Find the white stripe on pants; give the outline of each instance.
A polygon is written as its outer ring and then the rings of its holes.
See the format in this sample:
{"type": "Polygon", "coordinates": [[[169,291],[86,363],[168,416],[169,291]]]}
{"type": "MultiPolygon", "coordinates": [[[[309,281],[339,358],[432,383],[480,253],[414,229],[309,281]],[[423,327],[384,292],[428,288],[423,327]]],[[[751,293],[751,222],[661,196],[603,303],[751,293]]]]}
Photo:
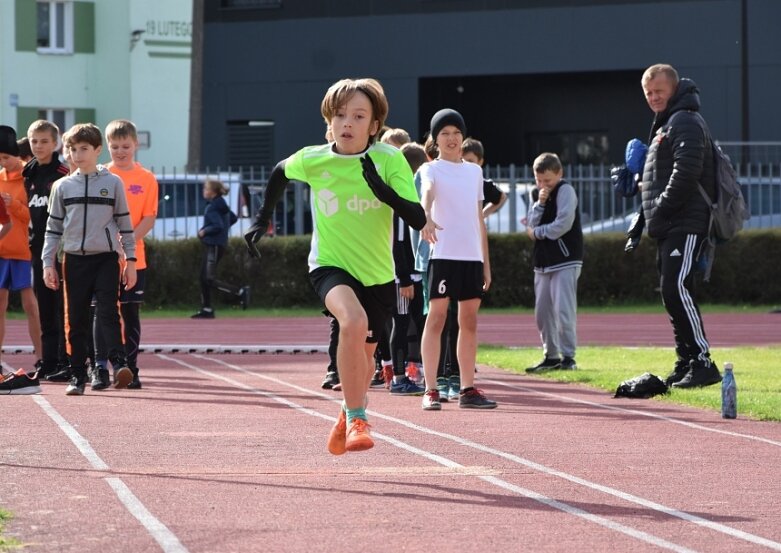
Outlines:
{"type": "Polygon", "coordinates": [[[577,345],[576,325],[577,313],[577,282],[581,272],[581,267],[571,267],[548,273],[535,273],[535,317],[543,345],[543,351],[546,357],[558,358],[560,353],[566,357],[574,357],[577,345]]]}

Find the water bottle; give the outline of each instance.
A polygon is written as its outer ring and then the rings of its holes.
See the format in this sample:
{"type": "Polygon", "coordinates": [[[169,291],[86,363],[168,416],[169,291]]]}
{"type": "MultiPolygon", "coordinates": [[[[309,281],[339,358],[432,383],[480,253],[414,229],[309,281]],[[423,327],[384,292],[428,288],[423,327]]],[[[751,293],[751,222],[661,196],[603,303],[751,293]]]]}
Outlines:
{"type": "Polygon", "coordinates": [[[733,365],[730,361],[724,364],[724,377],[722,381],[722,418],[729,419],[735,419],[737,415],[737,389],[733,371],[733,365]]]}

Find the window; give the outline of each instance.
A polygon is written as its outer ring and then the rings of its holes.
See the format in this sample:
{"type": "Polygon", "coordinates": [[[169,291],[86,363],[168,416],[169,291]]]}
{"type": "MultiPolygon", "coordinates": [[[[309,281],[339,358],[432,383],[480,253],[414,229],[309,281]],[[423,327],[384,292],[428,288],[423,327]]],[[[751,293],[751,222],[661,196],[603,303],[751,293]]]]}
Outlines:
{"type": "Polygon", "coordinates": [[[75,110],[71,109],[38,109],[38,118],[50,121],[56,124],[63,133],[75,124],[75,110]]]}
{"type": "Polygon", "coordinates": [[[73,52],[73,3],[60,1],[37,1],[37,49],[39,53],[54,53],[67,54],[73,52]]]}

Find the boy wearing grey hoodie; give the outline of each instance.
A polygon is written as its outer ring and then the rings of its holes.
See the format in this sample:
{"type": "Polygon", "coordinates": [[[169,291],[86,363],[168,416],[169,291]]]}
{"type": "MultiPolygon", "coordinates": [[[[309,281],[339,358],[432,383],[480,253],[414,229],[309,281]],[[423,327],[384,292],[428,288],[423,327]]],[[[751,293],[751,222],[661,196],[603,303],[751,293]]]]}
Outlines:
{"type": "MultiPolygon", "coordinates": [[[[65,395],[83,395],[87,376],[88,336],[90,329],[90,306],[93,295],[97,298],[97,322],[105,339],[110,359],[115,367],[114,386],[123,389],[132,381],[133,374],[126,364],[117,305],[120,275],[125,289],[131,289],[136,283],[135,240],[122,180],[97,163],[102,147],[102,133],[94,124],[78,124],[71,128],[63,138],[64,145],[70,149],[72,160],[78,171],[56,182],[50,196],[49,213],[42,256],[45,284],[52,289],[58,289],[59,280],[55,266],[58,249],[63,249],[64,288],[72,375],[65,395]],[[119,261],[121,255],[126,262],[121,272],[119,261]]],[[[100,390],[109,387],[108,369],[97,369],[93,371],[92,390],[100,390]]]]}

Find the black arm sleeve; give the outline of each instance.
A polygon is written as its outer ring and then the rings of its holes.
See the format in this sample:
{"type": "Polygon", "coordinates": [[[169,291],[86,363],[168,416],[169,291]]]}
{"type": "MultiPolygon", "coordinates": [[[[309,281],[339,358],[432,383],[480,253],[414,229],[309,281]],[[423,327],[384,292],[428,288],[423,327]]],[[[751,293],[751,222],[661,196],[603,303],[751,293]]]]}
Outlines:
{"type": "Polygon", "coordinates": [[[425,212],[421,204],[416,201],[410,201],[400,197],[393,190],[393,194],[396,196],[389,204],[393,209],[396,214],[400,217],[411,227],[416,230],[420,230],[426,225],[426,217],[425,212]]]}
{"type": "Polygon", "coordinates": [[[255,217],[255,221],[259,228],[266,228],[271,220],[276,206],[283,196],[286,186],[290,181],[285,175],[285,160],[278,163],[271,172],[265,191],[263,205],[259,210],[255,217]]]}

